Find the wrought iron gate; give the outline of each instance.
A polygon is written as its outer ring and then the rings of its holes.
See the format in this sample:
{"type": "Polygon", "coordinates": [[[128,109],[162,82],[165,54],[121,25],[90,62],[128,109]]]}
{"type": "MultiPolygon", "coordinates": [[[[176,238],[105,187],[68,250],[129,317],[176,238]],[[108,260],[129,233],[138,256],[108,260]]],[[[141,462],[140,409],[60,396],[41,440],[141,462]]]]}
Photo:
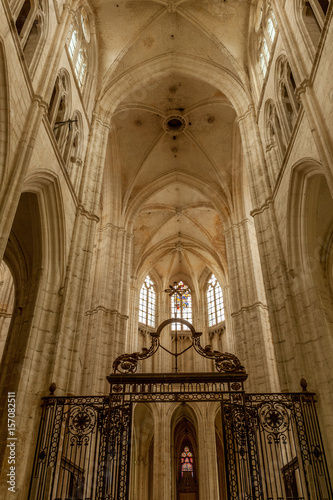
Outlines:
{"type": "Polygon", "coordinates": [[[199,339],[201,334],[194,331],[193,326],[183,320],[176,320],[188,324],[191,331],[193,348],[204,357],[215,360],[216,373],[135,374],[138,361],[153,355],[160,346],[160,332],[168,322],[163,323],[152,337],[152,346],[137,353],[122,355],[114,363],[114,373],[107,377],[110,384],[110,396],[90,397],[47,397],[44,401],[29,496],[29,500],[129,500],[132,412],[134,404],[142,402],[188,402],[213,401],[220,402],[224,436],[225,480],[228,500],[260,499],[265,500],[333,500],[331,486],[316,414],[314,395],[308,392],[275,394],[245,394],[243,385],[247,375],[237,358],[231,354],[212,351],[209,345],[202,349],[199,339]]]}

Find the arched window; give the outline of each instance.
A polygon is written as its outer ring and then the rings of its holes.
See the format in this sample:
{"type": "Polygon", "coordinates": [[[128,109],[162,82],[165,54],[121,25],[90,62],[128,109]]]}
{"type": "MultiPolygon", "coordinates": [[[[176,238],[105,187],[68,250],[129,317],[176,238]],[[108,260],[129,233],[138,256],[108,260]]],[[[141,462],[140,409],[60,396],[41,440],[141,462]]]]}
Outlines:
{"type": "Polygon", "coordinates": [[[67,48],[74,68],[74,72],[81,91],[82,91],[85,85],[88,71],[89,69],[90,37],[90,31],[88,15],[85,9],[82,6],[75,14],[69,33],[67,41],[67,48]]]}
{"type": "Polygon", "coordinates": [[[29,0],[25,0],[16,19],[15,25],[20,38],[26,63],[31,73],[33,72],[39,59],[46,36],[47,7],[44,1],[38,2],[29,0]]]}
{"type": "Polygon", "coordinates": [[[183,476],[185,471],[186,472],[190,472],[193,478],[193,455],[190,450],[188,446],[185,446],[183,451],[181,455],[181,476],[183,476]]]}
{"type": "Polygon", "coordinates": [[[86,73],[87,69],[87,58],[86,53],[82,48],[79,52],[76,63],[75,68],[75,72],[80,88],[83,88],[86,73]]]}
{"type": "Polygon", "coordinates": [[[275,15],[270,7],[262,3],[261,6],[258,20],[257,22],[256,31],[258,35],[258,60],[259,66],[263,79],[264,79],[267,73],[268,65],[271,58],[271,53],[273,44],[275,40],[277,32],[277,25],[275,15]]]}
{"type": "Polygon", "coordinates": [[[314,47],[315,49],[318,45],[322,30],[324,25],[325,19],[329,5],[329,0],[301,0],[301,4],[302,20],[310,38],[314,47]]]}
{"type": "MultiPolygon", "coordinates": [[[[184,293],[181,297],[177,294],[173,294],[171,297],[171,317],[176,318],[183,319],[191,323],[192,323],[192,301],[191,290],[187,287],[185,288],[184,282],[180,281],[174,284],[174,288],[178,288],[181,290],[184,286],[184,293]]],[[[187,326],[174,323],[172,325],[172,330],[176,329],[186,331],[190,329],[187,326]]]]}
{"type": "Polygon", "coordinates": [[[206,294],[207,298],[208,322],[209,327],[213,326],[225,320],[223,298],[222,289],[216,278],[213,273],[208,281],[206,294]]]}
{"type": "Polygon", "coordinates": [[[61,70],[56,80],[49,106],[48,116],[51,127],[53,129],[55,137],[58,143],[60,151],[63,153],[65,148],[70,125],[70,123],[64,123],[69,119],[70,107],[70,87],[68,75],[65,70],[61,70]]]}
{"type": "Polygon", "coordinates": [[[72,116],[71,121],[68,126],[69,130],[67,138],[65,151],[64,154],[64,160],[73,186],[75,190],[78,188],[81,176],[82,170],[82,153],[83,131],[82,117],[79,111],[75,111],[72,116]]]}
{"type": "Polygon", "coordinates": [[[278,100],[280,104],[281,113],[284,123],[287,137],[289,138],[296,122],[298,111],[300,106],[296,96],[296,84],[289,64],[286,58],[282,57],[277,64],[278,72],[277,70],[278,80],[277,84],[278,90],[278,100]]]}
{"type": "Polygon", "coordinates": [[[281,126],[279,118],[277,114],[276,107],[272,101],[268,103],[266,110],[266,122],[267,140],[270,144],[268,145],[276,146],[279,152],[280,162],[283,157],[286,150],[285,144],[283,138],[281,126]]]}
{"type": "Polygon", "coordinates": [[[147,276],[141,288],[140,294],[139,307],[139,322],[143,324],[151,327],[155,327],[156,309],[156,296],[155,287],[154,283],[149,276],[147,276]]]}
{"type": "Polygon", "coordinates": [[[15,25],[16,25],[17,33],[20,35],[22,32],[31,10],[31,4],[30,0],[25,0],[17,17],[15,25]]]}

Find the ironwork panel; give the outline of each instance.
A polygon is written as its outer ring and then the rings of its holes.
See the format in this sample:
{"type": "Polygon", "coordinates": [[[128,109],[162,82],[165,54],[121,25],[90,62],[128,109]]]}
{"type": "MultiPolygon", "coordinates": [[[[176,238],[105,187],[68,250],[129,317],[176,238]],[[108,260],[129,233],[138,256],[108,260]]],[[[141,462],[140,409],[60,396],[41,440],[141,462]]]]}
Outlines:
{"type": "Polygon", "coordinates": [[[242,391],[242,384],[237,381],[226,385],[234,387],[235,391],[223,391],[225,381],[211,379],[209,374],[203,382],[199,383],[198,378],[170,377],[172,379],[154,380],[148,375],[135,379],[131,376],[125,380],[114,380],[116,384],[111,384],[109,397],[45,398],[43,407],[30,491],[29,500],[129,500],[129,486],[132,412],[133,403],[151,401],[220,401],[224,436],[225,467],[228,499],[297,500],[333,500],[331,486],[315,408],[314,395],[307,392],[288,394],[247,394],[242,391]]]}
{"type": "Polygon", "coordinates": [[[299,394],[232,394],[221,402],[222,420],[223,425],[228,495],[228,499],[245,498],[272,500],[332,500],[332,491],[312,394],[299,394]]]}
{"type": "Polygon", "coordinates": [[[29,496],[30,500],[95,499],[98,480],[100,449],[106,426],[109,403],[108,397],[85,397],[61,398],[52,397],[44,399],[44,403],[29,496]]]}

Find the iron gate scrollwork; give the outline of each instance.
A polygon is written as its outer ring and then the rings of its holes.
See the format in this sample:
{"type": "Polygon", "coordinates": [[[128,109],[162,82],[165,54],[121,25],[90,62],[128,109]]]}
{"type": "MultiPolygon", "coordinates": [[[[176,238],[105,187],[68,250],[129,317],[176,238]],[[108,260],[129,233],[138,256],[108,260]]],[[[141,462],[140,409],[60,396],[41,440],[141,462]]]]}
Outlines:
{"type": "Polygon", "coordinates": [[[162,328],[172,320],[163,323],[152,337],[152,347],[137,353],[121,355],[114,363],[114,372],[106,378],[110,384],[110,396],[74,397],[44,397],[41,421],[28,500],[128,500],[129,496],[133,405],[141,402],[220,402],[224,443],[226,491],[228,500],[333,500],[332,491],[315,406],[314,394],[308,392],[275,394],[245,394],[243,384],[247,376],[237,357],[230,354],[213,351],[210,346],[201,347],[198,334],[191,325],[193,348],[204,357],[215,361],[216,372],[192,373],[136,373],[138,362],[152,355],[159,348],[159,334],[162,328]]]}

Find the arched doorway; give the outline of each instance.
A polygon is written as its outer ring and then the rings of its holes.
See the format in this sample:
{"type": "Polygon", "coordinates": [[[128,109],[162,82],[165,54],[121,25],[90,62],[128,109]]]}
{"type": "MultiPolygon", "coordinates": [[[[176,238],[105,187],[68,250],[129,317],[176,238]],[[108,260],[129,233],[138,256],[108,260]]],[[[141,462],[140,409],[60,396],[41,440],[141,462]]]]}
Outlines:
{"type": "Polygon", "coordinates": [[[197,426],[194,417],[188,405],[182,404],[176,411],[175,426],[173,434],[174,449],[173,466],[173,473],[175,484],[175,498],[178,500],[198,500],[199,496],[199,487],[198,480],[199,476],[198,469],[198,451],[197,426]]]}

